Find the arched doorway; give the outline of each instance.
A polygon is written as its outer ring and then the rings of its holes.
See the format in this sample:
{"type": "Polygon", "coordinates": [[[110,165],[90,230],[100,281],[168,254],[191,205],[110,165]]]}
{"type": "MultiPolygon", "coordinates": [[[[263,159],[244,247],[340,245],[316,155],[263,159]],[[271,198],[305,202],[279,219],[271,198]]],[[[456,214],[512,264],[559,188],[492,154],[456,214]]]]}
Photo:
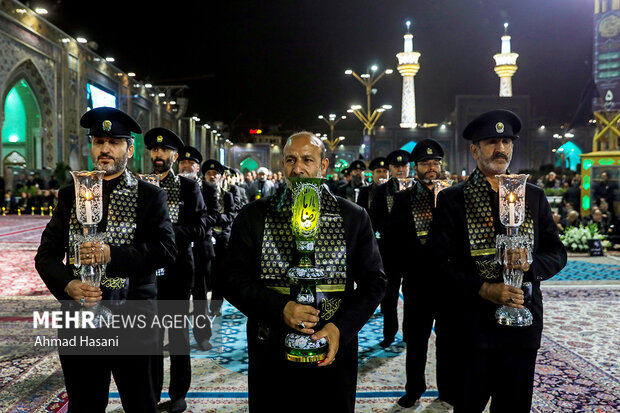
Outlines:
{"type": "Polygon", "coordinates": [[[258,168],[258,164],[253,158],[249,157],[246,157],[240,164],[240,169],[243,174],[254,170],[258,168]]]}
{"type": "Polygon", "coordinates": [[[39,169],[43,167],[43,152],[41,136],[41,112],[39,104],[33,91],[25,78],[20,78],[11,88],[6,96],[3,107],[4,109],[4,121],[2,127],[2,149],[0,153],[7,153],[16,152],[25,158],[29,169],[39,169]]]}
{"type": "Polygon", "coordinates": [[[555,166],[556,166],[575,171],[577,170],[577,166],[581,163],[581,158],[582,150],[574,143],[569,141],[558,148],[556,152],[556,161],[555,166]]]}

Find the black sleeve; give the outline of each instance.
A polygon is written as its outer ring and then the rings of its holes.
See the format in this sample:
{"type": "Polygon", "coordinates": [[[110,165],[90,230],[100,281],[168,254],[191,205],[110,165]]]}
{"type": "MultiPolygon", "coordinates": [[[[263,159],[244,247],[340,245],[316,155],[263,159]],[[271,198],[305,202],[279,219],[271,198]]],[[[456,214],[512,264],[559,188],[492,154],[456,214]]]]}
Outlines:
{"type": "Polygon", "coordinates": [[[234,211],[234,207],[235,207],[233,195],[229,192],[224,192],[224,211],[221,211],[220,218],[218,222],[218,226],[226,227],[232,224],[237,215],[234,211]]]}
{"type": "Polygon", "coordinates": [[[245,206],[232,225],[232,230],[223,266],[227,270],[224,280],[224,296],[229,302],[247,316],[254,319],[267,321],[271,323],[277,322],[281,318],[284,307],[290,299],[287,295],[283,295],[265,286],[260,279],[260,259],[264,220],[264,215],[260,211],[260,205],[258,201],[245,206]]]}
{"type": "Polygon", "coordinates": [[[182,201],[183,215],[182,223],[178,222],[173,227],[175,235],[175,240],[178,246],[188,245],[192,242],[198,242],[204,239],[206,235],[206,221],[207,211],[197,182],[186,180],[182,184],[185,189],[182,193],[183,197],[182,201]]]}
{"type": "Polygon", "coordinates": [[[204,181],[203,186],[202,193],[207,212],[205,219],[207,230],[217,225],[220,218],[220,213],[217,200],[217,191],[215,186],[205,182],[204,181]]]}
{"type": "Polygon", "coordinates": [[[389,256],[385,258],[390,260],[394,270],[401,274],[405,274],[411,270],[411,263],[408,257],[412,257],[414,250],[418,245],[415,223],[412,214],[410,205],[408,201],[409,195],[408,191],[402,191],[394,195],[394,203],[389,215],[386,233],[388,246],[384,252],[389,256]]]}
{"type": "Polygon", "coordinates": [[[535,281],[540,281],[549,279],[558,273],[565,267],[567,260],[567,253],[565,248],[559,237],[557,226],[553,220],[551,209],[545,196],[541,191],[538,204],[539,216],[539,232],[537,249],[533,255],[533,261],[526,277],[535,281]]]}
{"type": "Polygon", "coordinates": [[[355,244],[351,250],[347,245],[347,255],[352,254],[352,256],[347,258],[347,265],[352,265],[351,271],[347,271],[348,275],[353,277],[356,287],[353,291],[347,294],[341,306],[331,320],[340,330],[340,342],[345,345],[356,336],[372,315],[383,298],[387,281],[383,270],[383,266],[377,243],[373,233],[369,217],[365,210],[356,207],[352,217],[353,225],[347,226],[353,230],[352,237],[347,236],[347,243],[355,244]]]}
{"type": "Polygon", "coordinates": [[[63,291],[67,284],[74,279],[73,275],[70,270],[63,262],[66,256],[69,240],[68,238],[69,232],[67,224],[69,220],[70,207],[72,206],[69,198],[59,194],[57,206],[41,237],[41,242],[34,260],[35,262],[35,267],[51,293],[59,300],[69,300],[72,298],[63,291]]]}
{"type": "Polygon", "coordinates": [[[446,190],[439,192],[437,199],[437,205],[427,240],[428,251],[433,251],[432,259],[439,264],[438,273],[440,278],[444,279],[446,285],[453,291],[461,291],[469,295],[477,295],[484,281],[480,278],[467,276],[467,263],[463,260],[461,252],[463,246],[459,244],[458,234],[468,229],[457,227],[456,222],[458,214],[458,208],[463,208],[464,202],[458,202],[453,193],[448,199],[446,190]]]}
{"type": "Polygon", "coordinates": [[[131,277],[132,274],[142,274],[146,272],[152,272],[160,268],[166,267],[174,263],[177,253],[173,228],[169,217],[165,191],[158,188],[156,192],[150,191],[146,193],[142,191],[138,208],[138,227],[141,234],[136,234],[134,241],[131,245],[110,246],[111,254],[111,260],[106,269],[107,273],[125,274],[131,277]]]}

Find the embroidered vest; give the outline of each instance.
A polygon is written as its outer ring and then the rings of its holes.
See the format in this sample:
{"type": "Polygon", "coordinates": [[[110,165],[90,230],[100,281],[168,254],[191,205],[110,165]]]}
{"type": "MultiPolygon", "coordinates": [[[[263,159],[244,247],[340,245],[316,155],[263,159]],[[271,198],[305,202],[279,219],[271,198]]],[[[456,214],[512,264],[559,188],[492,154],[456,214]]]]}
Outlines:
{"type": "Polygon", "coordinates": [[[409,192],[411,201],[411,210],[415,223],[416,233],[421,244],[424,245],[429,231],[433,216],[434,204],[434,193],[427,188],[420,182],[416,180],[414,186],[406,190],[409,192]]]}
{"type": "MultiPolygon", "coordinates": [[[[130,171],[126,169],[118,184],[111,194],[108,209],[105,243],[116,246],[132,244],[135,236],[138,199],[138,180],[130,171]]],[[[127,297],[129,286],[129,278],[120,276],[109,276],[104,272],[101,282],[102,297],[104,300],[115,299],[123,300],[127,297]]],[[[69,262],[73,263],[75,258],[73,245],[75,241],[75,235],[82,233],[82,227],[76,218],[75,203],[71,209],[69,224],[69,262]]],[[[74,267],[74,276],[80,279],[79,269],[74,267]]]]}
{"type": "Polygon", "coordinates": [[[399,191],[400,187],[400,185],[397,179],[395,178],[390,178],[386,184],[387,185],[386,190],[386,201],[387,205],[388,213],[390,213],[394,203],[394,197],[395,193],[399,191]]]}
{"type": "MultiPolygon", "coordinates": [[[[486,281],[498,281],[502,279],[502,266],[495,261],[496,245],[496,237],[491,204],[491,199],[489,194],[490,184],[480,170],[477,167],[465,184],[464,189],[465,208],[471,256],[475,263],[479,276],[486,281]]],[[[528,236],[533,246],[533,221],[531,212],[526,201],[525,210],[525,219],[519,230],[521,234],[528,236]]]]}
{"type": "Polygon", "coordinates": [[[166,191],[167,195],[167,203],[169,215],[171,220],[172,224],[176,224],[178,221],[181,202],[181,185],[179,176],[175,175],[171,169],[166,177],[160,183],[160,187],[166,191]]]}
{"type": "MultiPolygon", "coordinates": [[[[326,277],[316,289],[316,306],[320,311],[320,317],[323,321],[327,321],[333,316],[340,306],[346,285],[346,245],[343,221],[338,202],[330,192],[326,185],[322,185],[320,223],[315,242],[314,266],[323,270],[326,277]]],[[[261,279],[266,285],[282,294],[291,294],[291,281],[287,274],[288,268],[296,265],[296,246],[291,227],[292,211],[292,198],[290,189],[286,188],[281,195],[271,197],[266,214],[261,254],[261,279]]]]}

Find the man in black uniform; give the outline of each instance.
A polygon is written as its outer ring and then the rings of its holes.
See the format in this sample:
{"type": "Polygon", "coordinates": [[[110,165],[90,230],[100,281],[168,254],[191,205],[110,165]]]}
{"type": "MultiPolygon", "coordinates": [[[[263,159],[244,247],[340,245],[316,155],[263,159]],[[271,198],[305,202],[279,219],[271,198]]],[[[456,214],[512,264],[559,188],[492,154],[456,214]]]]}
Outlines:
{"type": "Polygon", "coordinates": [[[224,166],[215,160],[211,159],[204,162],[201,168],[206,183],[216,186],[216,192],[219,215],[219,219],[213,228],[214,251],[215,255],[211,268],[211,278],[210,282],[211,290],[210,314],[214,316],[220,316],[223,302],[222,282],[223,274],[222,261],[225,255],[230,236],[232,223],[236,216],[234,198],[232,193],[225,191],[222,187],[222,176],[224,173],[224,166]]]}
{"type": "MultiPolygon", "coordinates": [[[[444,153],[440,144],[432,139],[424,139],[417,143],[411,154],[411,160],[415,162],[414,169],[417,178],[412,186],[395,194],[389,219],[388,230],[391,250],[394,255],[394,269],[397,274],[403,274],[404,315],[403,324],[403,339],[407,343],[406,366],[407,383],[405,395],[399,399],[398,405],[408,408],[415,404],[426,390],[425,372],[428,343],[435,317],[434,308],[437,298],[435,292],[437,287],[434,268],[429,259],[425,244],[433,215],[435,198],[433,180],[440,179],[441,163],[444,153]]],[[[439,369],[444,367],[443,360],[438,360],[437,369],[439,400],[445,400],[443,381],[447,378],[444,372],[439,369]]],[[[437,351],[438,359],[441,352],[437,351]]]]}
{"type": "Polygon", "coordinates": [[[392,254],[389,247],[388,220],[394,201],[395,194],[399,191],[405,189],[410,170],[410,153],[400,149],[392,152],[387,156],[390,178],[387,182],[378,186],[375,192],[374,200],[369,209],[369,213],[381,253],[385,271],[388,281],[384,298],[380,306],[384,317],[384,339],[379,343],[381,347],[388,347],[393,342],[398,331],[398,325],[397,308],[402,275],[392,265],[402,257],[397,257],[392,254]]]}
{"type": "Polygon", "coordinates": [[[249,203],[246,190],[242,187],[237,184],[237,180],[239,175],[237,171],[233,168],[229,167],[225,167],[225,176],[228,192],[232,193],[234,202],[235,208],[234,212],[238,213],[245,204],[249,203]]]}
{"type": "MultiPolygon", "coordinates": [[[[173,225],[178,253],[174,264],[163,268],[163,273],[157,278],[159,307],[161,315],[171,314],[184,316],[189,314],[189,303],[194,267],[191,243],[203,241],[206,233],[206,219],[207,211],[197,182],[175,174],[172,168],[184,146],[182,140],[173,132],[165,128],[158,127],[150,130],[144,135],[145,146],[149,150],[153,165],[153,172],[161,176],[160,187],[166,191],[169,215],[173,225]]],[[[170,360],[170,378],[169,391],[170,401],[160,405],[160,409],[168,409],[172,412],[182,412],[187,408],[185,397],[189,389],[191,381],[191,365],[189,353],[189,335],[188,326],[168,329],[170,360]]],[[[158,375],[158,390],[162,391],[164,375],[163,366],[164,362],[162,354],[156,367],[158,375]]],[[[163,344],[164,332],[162,328],[160,339],[163,344]]],[[[197,320],[204,323],[209,320],[197,320]]]]}
{"type": "Polygon", "coordinates": [[[372,181],[370,184],[363,187],[359,190],[359,195],[356,203],[369,211],[370,206],[373,202],[377,187],[381,184],[386,182],[389,178],[389,172],[386,158],[382,157],[377,157],[370,162],[369,168],[372,172],[372,181]]]}
{"type": "Polygon", "coordinates": [[[349,165],[350,177],[351,177],[350,182],[344,185],[341,185],[339,191],[340,191],[338,195],[352,202],[356,202],[361,188],[365,187],[367,183],[364,179],[364,171],[366,170],[366,166],[364,162],[360,160],[355,160],[349,165]]]}
{"type": "Polygon", "coordinates": [[[179,154],[179,174],[196,181],[200,187],[203,200],[207,209],[207,214],[205,219],[206,227],[206,234],[203,240],[193,243],[192,251],[194,260],[194,279],[192,284],[193,314],[195,320],[202,320],[206,321],[193,324],[193,334],[199,348],[205,352],[212,348],[210,341],[212,334],[212,328],[208,312],[207,300],[207,293],[210,289],[211,269],[211,262],[215,255],[212,239],[212,229],[217,223],[220,217],[217,200],[217,190],[215,185],[207,184],[198,174],[201,168],[202,156],[196,147],[185,146],[179,154]]]}
{"type": "MultiPolygon", "coordinates": [[[[309,400],[318,400],[325,411],[342,412],[353,412],[357,377],[357,334],[373,313],[381,298],[385,287],[385,281],[380,258],[367,213],[359,206],[334,195],[323,184],[322,189],[321,221],[316,241],[315,265],[324,270],[328,279],[323,282],[331,287],[321,291],[323,296],[316,308],[292,302],[288,291],[289,279],[286,274],[288,267],[297,263],[295,248],[290,226],[292,197],[289,189],[273,196],[250,204],[240,213],[233,225],[229,252],[225,261],[227,272],[226,298],[249,318],[247,327],[249,358],[248,385],[250,412],[265,412],[316,411],[317,403],[305,401],[290,383],[300,380],[308,384],[312,395],[309,400]],[[295,366],[286,360],[284,350],[284,337],[290,329],[312,335],[313,339],[326,338],[329,347],[326,359],[317,365],[295,366]],[[321,322],[320,330],[314,331],[320,316],[321,322]]],[[[286,177],[324,177],[329,163],[323,143],[311,133],[301,132],[290,136],[283,150],[283,167],[286,177]]]]}
{"type": "MultiPolygon", "coordinates": [[[[157,269],[172,264],[177,253],[172,225],[169,218],[164,191],[139,180],[126,168],[128,159],[132,157],[134,149],[132,133],[141,133],[141,128],[130,116],[114,108],[101,107],[92,110],[81,116],[80,125],[88,130],[91,137],[91,158],[95,169],[105,171],[103,186],[103,217],[98,226],[98,233],[106,233],[106,243],[87,242],[81,245],[79,252],[82,264],[107,264],[100,287],[89,286],[79,279],[79,272],[73,265],[75,258],[74,239],[83,230],[76,217],[74,185],[66,186],[60,190],[54,214],[43,233],[35,261],[37,270],[51,292],[62,304],[64,310],[76,310],[75,302],[88,306],[102,299],[107,300],[106,306],[121,314],[131,301],[147,305],[152,316],[158,311],[155,300],[157,290],[155,273],[157,269]]],[[[105,412],[108,401],[110,379],[113,374],[125,412],[155,412],[159,395],[155,389],[155,378],[152,372],[153,360],[158,349],[157,330],[142,330],[142,340],[136,343],[144,351],[143,355],[93,356],[60,355],[69,402],[69,412],[105,412]]]]}
{"type": "Polygon", "coordinates": [[[470,150],[477,163],[477,167],[467,181],[441,191],[438,196],[437,205],[427,242],[430,251],[434,252],[441,280],[440,324],[441,332],[437,338],[459,343],[450,347],[456,353],[453,359],[456,363],[451,370],[458,385],[459,393],[454,401],[455,412],[482,412],[491,396],[491,412],[530,412],[535,364],[543,326],[543,307],[540,282],[554,276],[565,266],[567,258],[566,251],[559,238],[550,207],[542,189],[528,183],[525,192],[525,219],[519,230],[520,235],[529,236],[533,246],[533,263],[527,264],[526,251],[511,255],[510,268],[519,268],[525,272],[522,289],[503,284],[503,267],[494,261],[497,234],[504,232],[499,216],[498,180],[495,175],[506,173],[512,157],[514,143],[522,123],[515,113],[505,110],[494,110],[478,116],[463,130],[463,137],[471,141],[470,150]],[[533,324],[528,327],[504,326],[497,324],[494,315],[500,304],[516,308],[527,307],[533,315],[533,324]]]}

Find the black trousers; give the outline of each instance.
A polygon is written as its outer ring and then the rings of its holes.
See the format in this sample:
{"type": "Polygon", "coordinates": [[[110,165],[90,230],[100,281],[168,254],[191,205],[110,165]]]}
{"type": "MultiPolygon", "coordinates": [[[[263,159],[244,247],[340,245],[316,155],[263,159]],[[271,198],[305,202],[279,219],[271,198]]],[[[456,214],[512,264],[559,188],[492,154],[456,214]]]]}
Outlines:
{"type": "MultiPolygon", "coordinates": [[[[189,337],[188,327],[181,328],[168,328],[170,362],[171,366],[170,375],[169,396],[172,401],[185,398],[191,383],[191,369],[189,337]]],[[[165,316],[176,315],[189,315],[190,277],[179,277],[174,274],[167,274],[158,278],[158,304],[160,320],[165,316]]],[[[164,358],[162,354],[155,357],[156,387],[158,391],[158,401],[163,390],[164,372],[164,358]]],[[[160,330],[160,342],[163,346],[165,328],[160,330]]]]}
{"type": "Polygon", "coordinates": [[[159,397],[156,388],[153,356],[144,355],[136,356],[89,356],[59,355],[64,376],[69,402],[68,413],[104,413],[108,403],[110,382],[113,375],[117,386],[124,411],[128,413],[152,413],[156,412],[157,401],[159,397]]]}
{"type": "Polygon", "coordinates": [[[211,287],[211,271],[212,259],[209,257],[201,257],[199,260],[198,253],[194,255],[196,267],[195,272],[195,277],[192,291],[193,303],[193,315],[196,319],[199,315],[205,322],[195,323],[193,329],[194,336],[197,342],[210,339],[212,335],[212,329],[211,324],[208,318],[209,314],[207,294],[211,287]]]}
{"type": "Polygon", "coordinates": [[[459,382],[461,391],[454,403],[454,413],[481,413],[491,397],[490,412],[495,413],[529,413],[531,408],[535,366],[537,353],[537,349],[492,349],[486,350],[476,349],[461,358],[462,368],[459,382]]]}
{"type": "Polygon", "coordinates": [[[428,343],[432,330],[434,319],[434,315],[431,306],[432,304],[427,302],[423,294],[415,294],[407,288],[403,288],[404,292],[404,313],[403,328],[404,340],[407,344],[406,357],[406,376],[407,380],[405,388],[407,394],[414,399],[420,398],[427,388],[426,384],[425,371],[427,359],[428,343]]]}
{"type": "Polygon", "coordinates": [[[398,332],[398,315],[397,311],[399,295],[402,277],[402,275],[394,271],[388,271],[386,270],[387,284],[384,296],[381,303],[381,309],[384,319],[384,325],[383,332],[384,338],[393,338],[398,332]]]}
{"type": "Polygon", "coordinates": [[[313,413],[319,410],[342,413],[354,413],[357,378],[357,339],[352,340],[345,348],[341,346],[333,364],[325,367],[311,366],[302,366],[285,360],[283,341],[284,335],[262,342],[258,340],[256,326],[248,325],[248,344],[249,358],[248,381],[249,409],[250,413],[288,413],[292,412],[313,413]],[[306,399],[300,398],[300,392],[307,394],[306,399]]]}
{"type": "Polygon", "coordinates": [[[224,270],[222,267],[222,263],[225,256],[228,242],[228,236],[224,234],[216,235],[216,242],[214,246],[215,253],[215,257],[212,261],[211,274],[211,300],[210,307],[212,312],[217,312],[221,308],[223,300],[223,286],[224,270]]]}

